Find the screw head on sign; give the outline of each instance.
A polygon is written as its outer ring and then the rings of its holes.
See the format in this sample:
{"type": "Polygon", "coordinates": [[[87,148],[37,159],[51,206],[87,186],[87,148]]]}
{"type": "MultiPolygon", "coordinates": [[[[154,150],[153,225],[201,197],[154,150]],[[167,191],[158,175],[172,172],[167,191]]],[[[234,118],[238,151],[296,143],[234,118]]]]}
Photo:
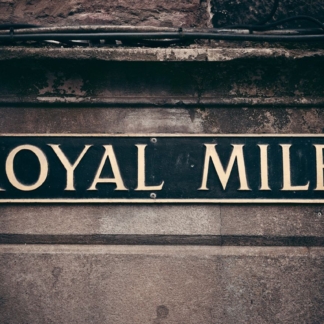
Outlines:
{"type": "Polygon", "coordinates": [[[155,199],[157,195],[155,193],[151,193],[150,196],[150,198],[155,199]]]}

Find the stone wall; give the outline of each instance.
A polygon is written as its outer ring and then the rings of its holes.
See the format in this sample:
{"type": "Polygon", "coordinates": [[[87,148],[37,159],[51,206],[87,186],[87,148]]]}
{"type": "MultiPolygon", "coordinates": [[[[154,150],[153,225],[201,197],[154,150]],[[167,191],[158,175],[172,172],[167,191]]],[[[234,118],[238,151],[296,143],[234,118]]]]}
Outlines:
{"type": "Polygon", "coordinates": [[[46,0],[34,1],[18,0],[20,1],[0,1],[0,21],[5,22],[20,22],[43,25],[76,25],[99,24],[122,25],[164,26],[166,27],[175,26],[190,26],[194,27],[199,26],[206,26],[208,17],[206,7],[206,3],[198,0],[189,1],[185,0],[175,1],[169,0],[158,2],[147,0],[137,0],[127,1],[123,0],[113,1],[79,1],[71,0],[64,3],[46,0]]]}
{"type": "MultiPolygon", "coordinates": [[[[188,204],[147,205],[142,204],[8,204],[0,206],[0,323],[133,323],[173,324],[185,323],[324,323],[323,303],[324,297],[324,209],[322,204],[188,204]]],[[[313,46],[270,47],[251,44],[232,48],[205,44],[196,44],[188,47],[162,48],[103,47],[73,48],[30,46],[0,46],[0,133],[14,134],[19,133],[114,133],[263,134],[318,134],[324,131],[323,101],[324,85],[322,81],[324,51],[313,46]]],[[[203,1],[121,2],[107,4],[69,1],[63,5],[45,1],[1,1],[0,15],[2,22],[14,21],[55,25],[97,23],[167,26],[210,26],[208,9],[226,5],[221,1],[210,5],[203,1]]]]}

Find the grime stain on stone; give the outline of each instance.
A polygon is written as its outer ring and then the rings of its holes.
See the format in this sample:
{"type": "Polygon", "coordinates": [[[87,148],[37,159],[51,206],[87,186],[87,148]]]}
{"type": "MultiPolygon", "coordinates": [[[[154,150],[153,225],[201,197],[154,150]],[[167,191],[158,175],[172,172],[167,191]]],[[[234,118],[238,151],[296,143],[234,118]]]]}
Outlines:
{"type": "Polygon", "coordinates": [[[167,318],[169,314],[169,309],[164,305],[159,305],[156,310],[157,316],[153,323],[154,324],[161,324],[165,321],[162,321],[167,318]]]}
{"type": "Polygon", "coordinates": [[[191,122],[194,122],[195,118],[195,116],[196,110],[194,109],[188,109],[189,116],[191,120],[191,122]]]}
{"type": "Polygon", "coordinates": [[[53,287],[53,289],[56,285],[62,272],[62,268],[58,267],[54,267],[52,271],[52,274],[54,278],[53,287]]]}
{"type": "Polygon", "coordinates": [[[61,95],[83,96],[87,93],[83,89],[84,84],[82,79],[77,76],[72,76],[68,78],[62,73],[46,73],[47,81],[47,86],[39,90],[39,95],[51,94],[53,93],[61,95]]]}
{"type": "Polygon", "coordinates": [[[6,301],[7,300],[3,297],[0,297],[0,307],[4,305],[5,305],[6,301]]]}
{"type": "MultiPolygon", "coordinates": [[[[205,133],[215,132],[224,133],[274,133],[279,131],[288,133],[287,132],[291,132],[289,110],[285,109],[275,108],[263,109],[265,108],[251,108],[247,109],[241,108],[236,108],[226,109],[221,108],[217,109],[207,109],[203,112],[200,112],[200,117],[202,121],[205,133]]],[[[301,121],[301,116],[299,115],[299,121],[301,121]]]]}
{"type": "Polygon", "coordinates": [[[47,82],[47,86],[41,89],[39,89],[39,95],[43,95],[49,93],[51,93],[53,90],[54,82],[55,78],[54,74],[50,73],[48,73],[46,74],[47,82]]]}

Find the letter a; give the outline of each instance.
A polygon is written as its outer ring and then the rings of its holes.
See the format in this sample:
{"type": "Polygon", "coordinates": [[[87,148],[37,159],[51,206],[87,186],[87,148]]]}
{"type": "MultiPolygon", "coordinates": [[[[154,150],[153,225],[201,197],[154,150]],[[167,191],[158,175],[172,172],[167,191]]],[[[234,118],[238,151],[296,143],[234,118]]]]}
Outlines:
{"type": "Polygon", "coordinates": [[[112,145],[104,145],[105,151],[96,174],[95,178],[92,184],[88,190],[98,190],[96,187],[97,183],[115,183],[116,185],[116,189],[114,190],[128,190],[124,185],[120,172],[112,145]],[[101,173],[104,166],[107,158],[109,159],[114,177],[115,178],[100,178],[101,173]]]}

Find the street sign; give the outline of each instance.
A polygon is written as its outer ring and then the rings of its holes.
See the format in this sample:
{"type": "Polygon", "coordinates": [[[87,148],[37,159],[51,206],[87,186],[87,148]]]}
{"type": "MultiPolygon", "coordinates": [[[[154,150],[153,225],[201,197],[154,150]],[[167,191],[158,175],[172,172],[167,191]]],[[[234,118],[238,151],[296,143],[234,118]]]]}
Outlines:
{"type": "Polygon", "coordinates": [[[324,203],[324,164],[323,159],[324,135],[290,134],[286,135],[270,134],[249,135],[221,134],[204,135],[182,134],[150,134],[146,135],[96,134],[6,134],[0,136],[0,203],[324,203]]]}

